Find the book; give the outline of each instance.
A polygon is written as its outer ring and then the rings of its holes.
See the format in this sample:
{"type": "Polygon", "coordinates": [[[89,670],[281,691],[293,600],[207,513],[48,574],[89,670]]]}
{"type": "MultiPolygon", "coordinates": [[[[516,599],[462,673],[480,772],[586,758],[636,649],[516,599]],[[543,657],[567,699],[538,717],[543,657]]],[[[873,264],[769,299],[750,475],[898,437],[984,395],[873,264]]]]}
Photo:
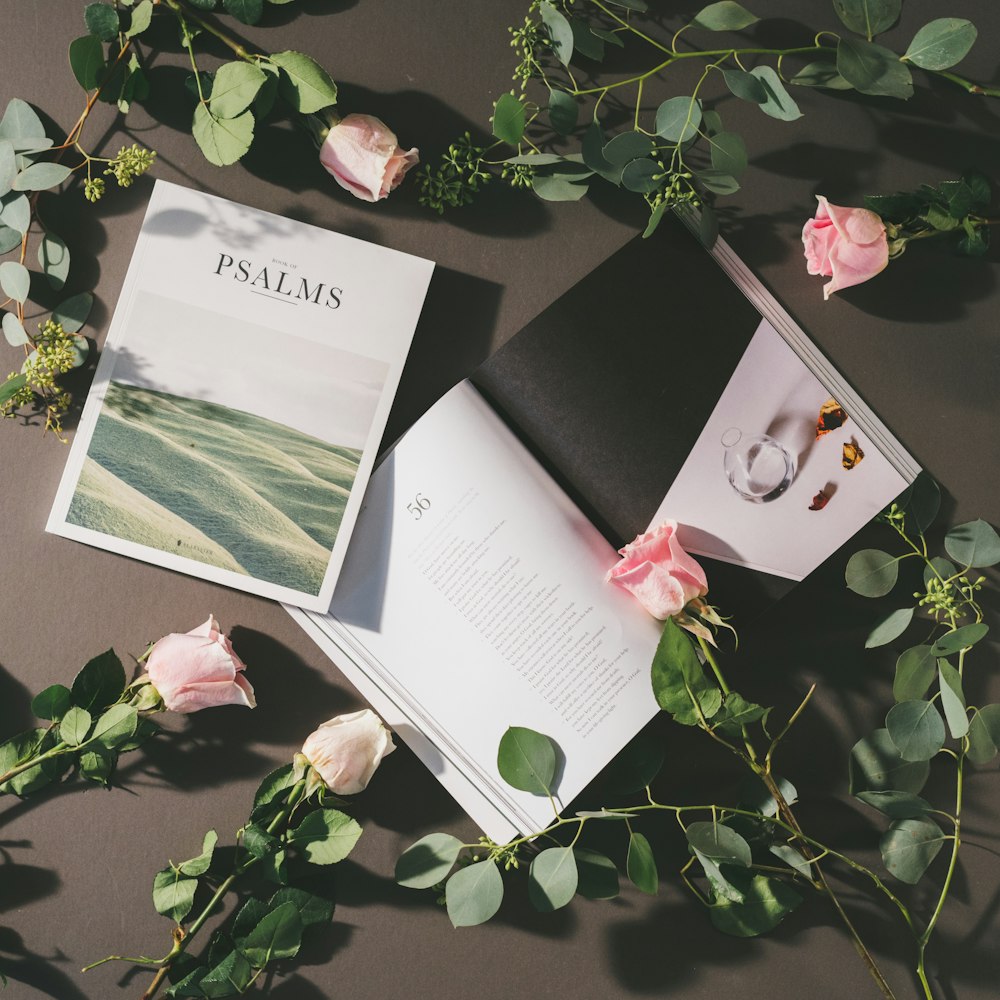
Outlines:
{"type": "Polygon", "coordinates": [[[376,456],[433,267],[428,261],[157,179],[48,523],[49,532],[249,592],[320,611],[328,609],[376,456]]]}
{"type": "Polygon", "coordinates": [[[667,517],[678,521],[680,541],[706,566],[710,600],[743,623],[811,571],[905,489],[920,470],[912,458],[721,239],[707,255],[678,220],[670,220],[650,242],[634,241],[590,274],[427,411],[384,457],[371,484],[332,605],[327,614],[288,610],[490,837],[500,842],[544,828],[553,816],[549,800],[507,787],[497,771],[497,745],[508,726],[525,726],[552,737],[562,752],[557,805],[563,809],[657,711],[648,672],[662,627],[628,594],[604,580],[621,544],[667,517]]]}

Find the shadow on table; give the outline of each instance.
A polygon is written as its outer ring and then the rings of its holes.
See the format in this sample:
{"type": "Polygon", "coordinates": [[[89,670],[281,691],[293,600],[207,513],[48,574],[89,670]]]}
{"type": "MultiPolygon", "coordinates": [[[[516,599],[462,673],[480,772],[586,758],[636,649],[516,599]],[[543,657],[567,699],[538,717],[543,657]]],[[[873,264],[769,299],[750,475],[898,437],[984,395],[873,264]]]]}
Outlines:
{"type": "Polygon", "coordinates": [[[57,946],[50,956],[29,951],[19,934],[10,928],[0,927],[0,970],[11,982],[24,984],[55,1000],[89,1000],[56,965],[72,961],[57,946]]]}

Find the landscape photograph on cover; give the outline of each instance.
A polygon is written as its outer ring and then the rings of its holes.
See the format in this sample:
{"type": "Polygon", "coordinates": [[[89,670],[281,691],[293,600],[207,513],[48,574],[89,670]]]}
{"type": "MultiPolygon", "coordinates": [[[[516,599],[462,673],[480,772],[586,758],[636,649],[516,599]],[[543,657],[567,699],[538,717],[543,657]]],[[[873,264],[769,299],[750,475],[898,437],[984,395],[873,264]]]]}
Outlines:
{"type": "Polygon", "coordinates": [[[386,363],[286,334],[143,291],[134,301],[78,481],[66,517],[67,522],[132,544],[309,594],[319,594],[388,371],[386,363]]]}

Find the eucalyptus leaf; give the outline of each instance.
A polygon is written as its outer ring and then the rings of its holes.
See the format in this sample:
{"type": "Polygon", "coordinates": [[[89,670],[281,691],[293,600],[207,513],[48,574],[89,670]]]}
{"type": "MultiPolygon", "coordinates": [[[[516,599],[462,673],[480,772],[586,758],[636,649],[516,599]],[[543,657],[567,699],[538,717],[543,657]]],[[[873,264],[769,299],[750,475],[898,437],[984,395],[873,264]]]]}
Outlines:
{"type": "Polygon", "coordinates": [[[581,145],[583,163],[600,176],[614,184],[620,184],[622,165],[615,166],[606,159],[603,152],[605,144],[603,132],[598,122],[592,122],[586,129],[581,145]]]}
{"type": "Polygon", "coordinates": [[[699,862],[715,896],[723,898],[732,902],[744,902],[744,894],[723,874],[719,863],[694,849],[694,855],[699,862]]]}
{"type": "Polygon", "coordinates": [[[802,117],[802,113],[794,100],[787,91],[776,71],[770,65],[761,65],[753,68],[750,73],[760,81],[766,93],[766,99],[760,103],[760,110],[771,117],[783,121],[793,121],[802,117]]]}
{"type": "Polygon", "coordinates": [[[658,135],[670,142],[679,143],[685,142],[697,135],[702,119],[700,102],[692,96],[677,96],[664,101],[656,111],[655,130],[658,135]]]}
{"type": "Polygon", "coordinates": [[[760,79],[753,74],[739,69],[723,69],[723,75],[726,85],[733,95],[743,100],[753,103],[760,104],[768,99],[768,93],[760,79]]]}
{"type": "Polygon", "coordinates": [[[850,38],[840,38],[837,49],[837,69],[840,75],[862,94],[907,99],[913,95],[912,76],[909,69],[894,52],[871,42],[850,38]]]}
{"type": "Polygon", "coordinates": [[[554,130],[561,135],[569,135],[575,129],[577,122],[579,107],[576,101],[572,96],[561,90],[553,90],[550,95],[548,108],[550,120],[554,130]]]}
{"type": "Polygon", "coordinates": [[[865,549],[854,553],[848,562],[845,573],[846,584],[849,589],[862,596],[873,598],[885,596],[892,590],[898,578],[899,558],[877,549],[865,549]]]}
{"type": "Polygon", "coordinates": [[[21,389],[26,385],[27,381],[26,377],[22,373],[11,377],[0,383],[0,404],[6,403],[11,398],[21,389]]]}
{"type": "Polygon", "coordinates": [[[517,145],[523,137],[526,121],[525,105],[511,94],[505,93],[496,101],[493,117],[493,134],[499,139],[511,145],[517,145]]]}
{"type": "Polygon", "coordinates": [[[724,174],[737,179],[745,170],[748,162],[746,146],[741,136],[736,133],[723,131],[712,135],[709,140],[712,167],[724,174]]]}
{"type": "Polygon", "coordinates": [[[166,868],[155,875],[153,885],[153,901],[155,910],[180,925],[192,908],[195,894],[198,884],[198,879],[185,877],[172,868],[166,868]]]}
{"type": "Polygon", "coordinates": [[[967,55],[977,38],[977,30],[972,22],[958,18],[941,18],[930,22],[917,32],[902,58],[909,61],[923,69],[931,71],[939,71],[949,69],[959,62],[967,55]]]}
{"type": "Polygon", "coordinates": [[[106,68],[103,43],[93,35],[87,35],[76,39],[69,44],[69,60],[71,69],[77,81],[84,90],[89,92],[97,87],[106,68]]]}
{"type": "Polygon", "coordinates": [[[938,659],[939,687],[941,698],[941,705],[951,736],[956,739],[960,739],[968,733],[969,723],[961,676],[958,671],[945,659],[938,659]]]}
{"type": "Polygon", "coordinates": [[[71,746],[76,747],[85,741],[90,730],[92,719],[90,713],[80,707],[74,706],[67,711],[60,724],[59,730],[61,739],[71,746]]]}
{"type": "Polygon", "coordinates": [[[833,0],[834,9],[841,20],[849,29],[866,37],[870,41],[873,36],[887,30],[898,20],[901,10],[902,0],[833,0]]]}
{"type": "Polygon", "coordinates": [[[654,144],[651,138],[642,133],[630,131],[621,133],[611,138],[604,146],[602,151],[605,160],[614,167],[622,167],[632,160],[649,155],[654,151],[654,144]]]}
{"type": "Polygon", "coordinates": [[[7,104],[3,117],[0,121],[0,139],[9,140],[46,140],[46,135],[44,127],[39,117],[27,103],[17,98],[12,98],[7,104]]]}
{"type": "Polygon", "coordinates": [[[536,909],[542,912],[551,912],[568,904],[576,894],[578,882],[578,872],[573,849],[569,847],[553,847],[543,851],[535,857],[530,866],[528,886],[529,898],[536,909]]]}
{"type": "Polygon", "coordinates": [[[192,127],[192,134],[206,158],[212,164],[218,166],[226,166],[237,162],[249,149],[253,140],[255,120],[252,111],[245,111],[236,117],[223,119],[215,117],[206,105],[199,103],[195,109],[192,127]]]}
{"type": "Polygon", "coordinates": [[[55,290],[60,290],[64,285],[69,272],[71,258],[69,251],[64,241],[58,235],[46,230],[39,244],[37,252],[38,262],[50,285],[55,290]]]}
{"type": "Polygon", "coordinates": [[[937,675],[937,662],[933,647],[926,645],[918,645],[903,652],[897,660],[893,689],[894,699],[899,702],[922,699],[937,675]]]}
{"type": "Polygon", "coordinates": [[[77,675],[72,684],[72,699],[75,704],[96,715],[118,700],[126,686],[126,677],[124,668],[112,648],[87,662],[77,675]]]}
{"type": "Polygon", "coordinates": [[[622,186],[630,191],[643,194],[647,194],[656,190],[660,185],[665,172],[659,164],[650,159],[636,159],[626,164],[622,172],[622,186]]]}
{"type": "Polygon", "coordinates": [[[743,900],[739,902],[717,897],[709,908],[709,918],[718,931],[737,937],[754,937],[772,930],[801,903],[802,897],[783,881],[761,875],[733,872],[732,883],[742,894],[743,900]]]}
{"type": "Polygon", "coordinates": [[[988,634],[989,626],[984,623],[972,623],[946,633],[937,640],[932,648],[933,655],[937,657],[945,657],[969,647],[980,641],[988,634]]]}
{"type": "Polygon", "coordinates": [[[725,171],[712,168],[696,171],[695,176],[700,183],[706,190],[716,194],[723,195],[733,194],[740,189],[740,182],[733,176],[725,171]]]}
{"type": "Polygon", "coordinates": [[[551,795],[557,760],[555,744],[549,737],[524,727],[509,727],[501,738],[498,749],[497,765],[500,775],[506,783],[517,789],[537,795],[551,795]]]}
{"type": "Polygon", "coordinates": [[[975,764],[980,766],[989,763],[996,755],[1000,746],[1000,705],[993,704],[982,707],[974,712],[970,723],[968,735],[969,742],[968,757],[975,764]]]}
{"type": "Polygon", "coordinates": [[[867,791],[859,792],[856,797],[861,801],[893,819],[912,818],[934,812],[934,807],[920,796],[907,792],[888,790],[882,791],[867,791]]]}
{"type": "Polygon", "coordinates": [[[772,844],[768,849],[770,853],[781,860],[795,871],[807,878],[812,878],[812,867],[809,861],[797,850],[789,844],[772,844]]]}
{"type": "Polygon", "coordinates": [[[721,0],[705,7],[697,14],[691,23],[693,27],[699,27],[715,31],[736,31],[741,30],[757,22],[760,19],[733,0],[721,0]]]}
{"type": "Polygon", "coordinates": [[[659,880],[654,856],[648,840],[642,833],[631,831],[626,864],[626,870],[629,878],[639,890],[649,895],[657,895],[659,880]]]}
{"type": "Polygon", "coordinates": [[[22,234],[11,228],[0,224],[0,254],[6,253],[18,246],[22,241],[22,234]]]}
{"type": "Polygon", "coordinates": [[[870,632],[865,643],[865,648],[875,648],[887,644],[903,634],[913,618],[915,609],[911,607],[895,610],[884,616],[870,632]]]}
{"type": "Polygon", "coordinates": [[[293,51],[284,51],[270,56],[270,61],[283,71],[278,90],[294,109],[303,114],[312,113],[337,103],[337,86],[325,69],[309,56],[293,51]]]}
{"type": "MultiPolygon", "coordinates": [[[[592,60],[599,62],[603,59],[605,47],[604,40],[601,35],[593,31],[585,21],[579,18],[571,18],[570,22],[574,43],[574,54],[582,55],[592,60]]],[[[612,33],[603,32],[604,36],[612,33]]]]}
{"type": "Polygon", "coordinates": [[[569,21],[563,13],[547,0],[542,0],[538,9],[543,23],[547,31],[552,44],[552,49],[558,60],[564,65],[568,65],[572,58],[574,47],[574,34],[569,21]]]}
{"type": "Polygon", "coordinates": [[[46,688],[33,698],[31,704],[32,714],[38,718],[58,722],[66,713],[72,704],[72,695],[68,688],[61,684],[55,684],[46,688]]]}
{"type": "Polygon", "coordinates": [[[470,865],[457,871],[446,883],[445,894],[447,911],[453,926],[458,927],[477,925],[489,920],[499,909],[503,896],[503,881],[496,863],[491,860],[484,860],[470,865]]]}
{"type": "Polygon", "coordinates": [[[951,528],[945,536],[944,545],[947,552],[959,565],[980,568],[988,567],[1000,562],[1000,537],[991,525],[981,519],[951,528]]]}
{"type": "Polygon", "coordinates": [[[62,325],[64,332],[69,333],[75,333],[84,325],[90,313],[93,303],[93,295],[89,292],[82,292],[63,301],[52,311],[52,321],[62,325]]]}
{"type": "Polygon", "coordinates": [[[300,914],[295,902],[290,900],[281,904],[265,916],[243,941],[240,950],[254,968],[264,968],[269,962],[292,957],[297,954],[301,945],[303,926],[300,914]]]}
{"type": "Polygon", "coordinates": [[[12,228],[23,236],[28,230],[30,226],[31,215],[30,198],[25,194],[12,193],[0,200],[0,224],[12,228]]]}
{"type": "Polygon", "coordinates": [[[943,746],[946,736],[944,723],[936,706],[931,701],[914,700],[897,703],[886,716],[886,730],[903,759],[907,761],[927,761],[933,758],[943,746]]]}
{"type": "Polygon", "coordinates": [[[17,173],[17,166],[13,143],[7,139],[0,139],[0,197],[7,195],[12,189],[13,183],[17,173]]]}
{"type": "Polygon", "coordinates": [[[0,264],[0,288],[6,296],[22,304],[27,300],[30,288],[30,274],[25,266],[16,261],[6,261],[0,264]]]}
{"type": "Polygon", "coordinates": [[[642,234],[642,238],[646,239],[653,235],[663,218],[668,209],[668,202],[662,201],[650,212],[650,217],[642,234]]]}
{"type": "Polygon", "coordinates": [[[234,118],[246,110],[251,104],[267,78],[267,74],[257,67],[242,61],[233,61],[222,65],[215,74],[209,106],[212,113],[221,118],[234,118]]]}
{"type": "Polygon", "coordinates": [[[837,70],[835,62],[828,59],[820,59],[809,63],[790,78],[789,82],[795,85],[836,90],[849,90],[854,88],[843,78],[837,70]]]}
{"type": "Polygon", "coordinates": [[[865,791],[902,791],[916,794],[921,791],[930,773],[930,764],[926,761],[911,762],[903,759],[886,729],[879,729],[856,743],[851,752],[850,761],[850,791],[853,796],[865,791]]]}
{"type": "Polygon", "coordinates": [[[59,186],[69,177],[72,171],[68,166],[51,162],[43,162],[29,165],[18,174],[13,183],[13,189],[17,191],[40,191],[59,186]]]}
{"type": "MultiPolygon", "coordinates": [[[[914,527],[918,533],[923,533],[934,521],[940,509],[941,499],[940,488],[935,480],[925,472],[921,471],[908,489],[902,495],[896,502],[905,512],[907,519],[907,527],[914,527]]],[[[892,221],[902,222],[915,213],[911,203],[905,206],[901,216],[893,214],[882,215],[892,221]]],[[[912,193],[898,196],[889,196],[912,200],[912,193]]],[[[877,210],[880,215],[886,206],[882,205],[877,210]]]]}
{"type": "Polygon", "coordinates": [[[462,841],[446,833],[432,833],[422,838],[409,847],[398,859],[395,866],[395,879],[398,884],[411,888],[422,889],[429,888],[444,880],[455,863],[462,848],[462,841]]]}
{"type": "Polygon", "coordinates": [[[689,843],[696,851],[713,860],[748,867],[751,862],[751,852],[749,844],[739,833],[718,822],[694,822],[687,827],[686,834],[689,843]]]}
{"type": "Polygon", "coordinates": [[[888,871],[901,881],[912,885],[918,882],[941,849],[946,838],[938,825],[925,817],[895,820],[879,841],[883,862],[888,871]]]}
{"type": "Polygon", "coordinates": [[[3,315],[2,324],[2,328],[5,339],[9,345],[15,347],[24,345],[29,343],[29,338],[22,324],[15,313],[8,312],[3,315]]]}
{"type": "Polygon", "coordinates": [[[577,893],[585,898],[593,900],[611,899],[619,895],[619,880],[618,871],[611,859],[600,853],[586,848],[575,847],[573,851],[575,856],[578,876],[577,893]]]}
{"type": "Polygon", "coordinates": [[[947,579],[954,575],[957,571],[955,566],[948,560],[942,557],[936,556],[931,558],[925,566],[923,574],[923,580],[925,587],[929,586],[932,580],[947,579]]]}
{"type": "Polygon", "coordinates": [[[361,836],[362,828],[354,819],[340,811],[332,809],[321,809],[308,814],[288,835],[287,843],[301,851],[309,862],[319,865],[335,864],[347,857],[361,836]]]}

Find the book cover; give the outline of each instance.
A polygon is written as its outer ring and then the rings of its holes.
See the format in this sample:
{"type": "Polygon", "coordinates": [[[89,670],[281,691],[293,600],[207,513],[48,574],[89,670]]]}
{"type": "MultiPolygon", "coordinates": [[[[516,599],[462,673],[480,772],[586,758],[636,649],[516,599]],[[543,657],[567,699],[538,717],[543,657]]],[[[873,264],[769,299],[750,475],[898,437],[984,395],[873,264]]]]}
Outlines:
{"type": "Polygon", "coordinates": [[[50,532],[218,583],[314,610],[328,609],[434,265],[428,261],[157,180],[103,352],[47,526],[50,532]]]}

